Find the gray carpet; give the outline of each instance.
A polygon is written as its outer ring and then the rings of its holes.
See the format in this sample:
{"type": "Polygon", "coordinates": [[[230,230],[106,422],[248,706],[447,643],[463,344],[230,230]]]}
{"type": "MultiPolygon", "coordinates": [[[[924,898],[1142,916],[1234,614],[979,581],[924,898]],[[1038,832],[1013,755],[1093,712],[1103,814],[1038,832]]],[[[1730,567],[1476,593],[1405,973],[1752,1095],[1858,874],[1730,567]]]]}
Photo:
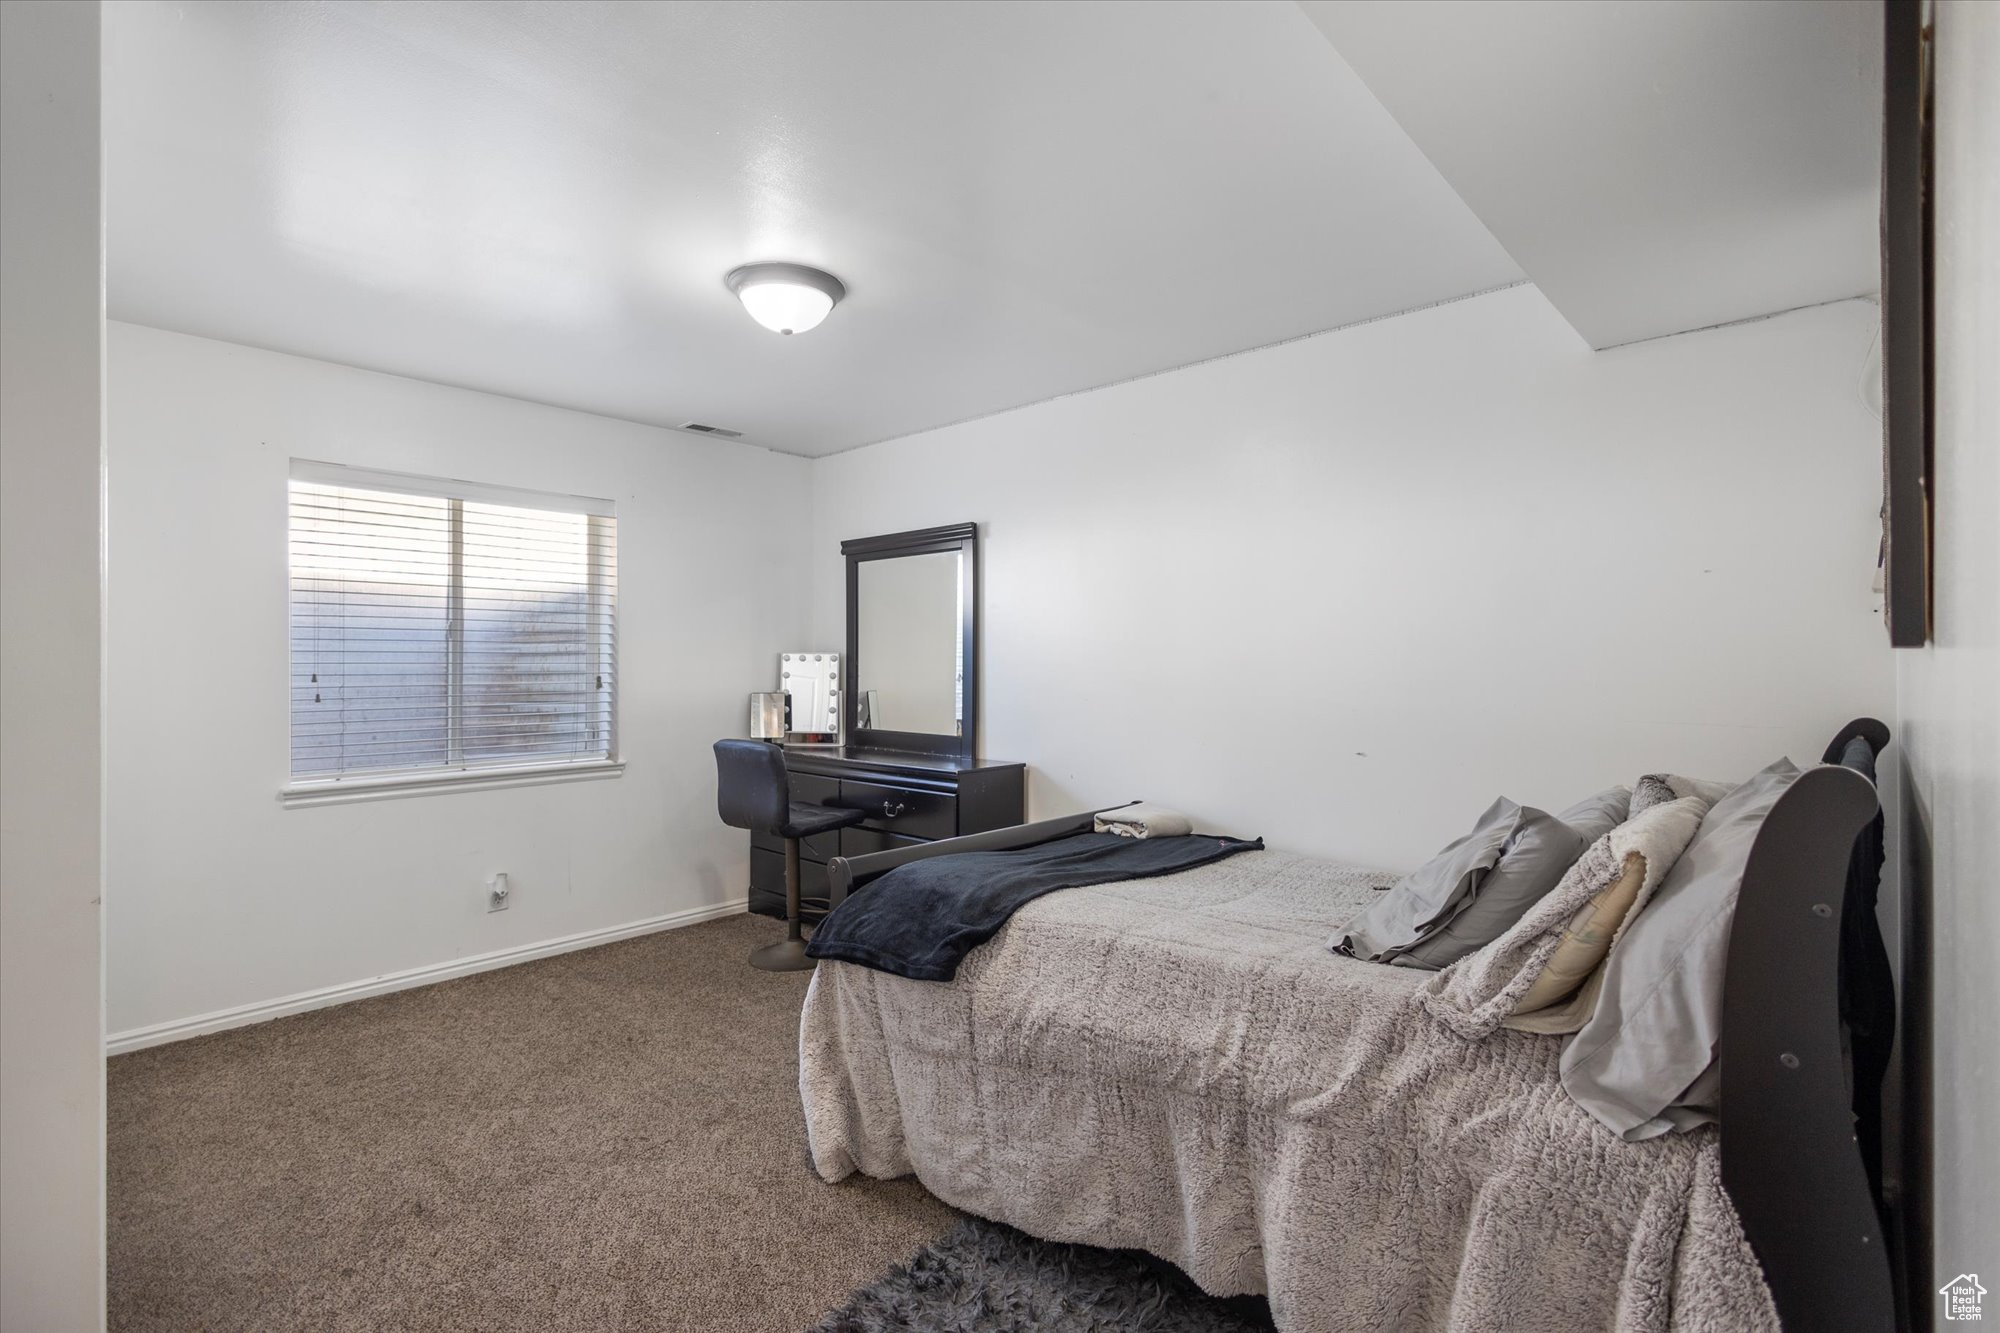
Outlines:
{"type": "Polygon", "coordinates": [[[761,974],[743,962],[751,946],[780,937],[778,922],[739,916],[116,1058],[109,1063],[110,1325],[117,1330],[799,1330],[951,1225],[956,1215],[912,1181],[821,1183],[807,1165],[796,1077],[796,1024],[808,976],[761,974]]]}
{"type": "Polygon", "coordinates": [[[1141,1253],[1048,1243],[984,1219],[966,1218],[944,1237],[860,1292],[814,1327],[813,1333],[1275,1333],[1267,1304],[1259,1297],[1220,1299],[1206,1295],[1174,1266],[1141,1253]]]}
{"type": "Polygon", "coordinates": [[[1269,1333],[1260,1302],[1212,1302],[1170,1266],[1135,1255],[1045,1244],[987,1222],[967,1222],[912,1181],[821,1183],[808,1165],[797,1085],[797,1028],[808,974],[763,974],[743,962],[751,947],[780,937],[779,922],[739,916],[119,1057],[109,1063],[109,1299],[112,1330],[376,1331],[645,1330],[649,1333],[791,1333],[813,1324],[842,1333],[882,1330],[1087,1333],[1269,1333]]]}

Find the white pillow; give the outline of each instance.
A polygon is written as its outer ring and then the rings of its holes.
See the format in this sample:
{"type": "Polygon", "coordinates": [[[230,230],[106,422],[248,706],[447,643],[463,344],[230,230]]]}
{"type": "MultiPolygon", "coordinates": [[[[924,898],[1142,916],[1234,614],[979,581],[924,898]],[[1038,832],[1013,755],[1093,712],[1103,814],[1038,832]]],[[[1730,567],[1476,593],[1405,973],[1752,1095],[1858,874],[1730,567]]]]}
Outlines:
{"type": "Polygon", "coordinates": [[[1635,784],[1629,814],[1635,816],[1657,805],[1688,796],[1699,796],[1709,807],[1714,805],[1736,788],[1736,783],[1691,778],[1670,774],[1649,774],[1640,778],[1635,784]]]}
{"type": "MultiPolygon", "coordinates": [[[[1594,925],[1608,933],[1598,959],[1615,946],[1619,935],[1658,888],[1693,837],[1707,807],[1698,797],[1687,797],[1654,808],[1614,828],[1585,851],[1559,884],[1504,935],[1435,977],[1424,989],[1423,1005],[1463,1037],[1482,1039],[1504,1025],[1532,1030],[1573,1031],[1583,1020],[1556,1022],[1557,1014],[1517,1015],[1517,1010],[1556,964],[1574,970],[1582,966],[1580,949],[1596,950],[1595,942],[1572,948],[1572,932],[1594,925]],[[1630,896],[1611,919],[1612,896],[1628,881],[1633,864],[1639,867],[1630,896]]],[[[1586,987],[1603,970],[1594,963],[1560,989],[1564,995],[1580,982],[1586,987]]]]}
{"type": "Polygon", "coordinates": [[[1712,1064],[1721,1022],[1722,984],[1733,912],[1750,850],[1766,816],[1800,773],[1786,758],[1771,764],[1716,803],[1647,908],[1636,916],[1610,953],[1600,994],[1589,1020],[1562,1054],[1563,1087],[1594,1117],[1631,1142],[1714,1120],[1712,1064]]]}

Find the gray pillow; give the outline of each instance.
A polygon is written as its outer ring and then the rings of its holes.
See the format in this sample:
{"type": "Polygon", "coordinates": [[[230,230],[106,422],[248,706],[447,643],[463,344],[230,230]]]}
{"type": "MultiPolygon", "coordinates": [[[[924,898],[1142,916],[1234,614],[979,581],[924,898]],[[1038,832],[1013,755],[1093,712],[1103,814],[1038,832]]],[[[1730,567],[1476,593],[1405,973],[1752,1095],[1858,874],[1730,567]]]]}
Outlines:
{"type": "Polygon", "coordinates": [[[1504,847],[1499,861],[1474,885],[1469,901],[1445,923],[1429,932],[1390,960],[1399,965],[1439,970],[1499,938],[1526,914],[1527,910],[1554,889],[1594,840],[1560,819],[1535,809],[1521,809],[1514,833],[1504,847]]]}
{"type": "Polygon", "coordinates": [[[1498,862],[1507,843],[1514,835],[1526,811],[1505,797],[1496,800],[1479,818],[1472,831],[1452,843],[1423,866],[1401,880],[1329,943],[1337,951],[1370,961],[1385,961],[1391,954],[1408,948],[1462,909],[1485,874],[1498,862]]]}
{"type": "Polygon", "coordinates": [[[1720,1030],[1723,974],[1733,912],[1750,849],[1767,814],[1800,772],[1788,759],[1777,761],[1731,791],[1709,810],[1689,845],[1643,911],[1629,921],[1606,963],[1601,993],[1591,1017],[1561,1055],[1561,1079],[1570,1096],[1598,1120],[1630,1142],[1714,1120],[1714,1046],[1720,1030]]]}
{"type": "Polygon", "coordinates": [[[1633,790],[1622,786],[1615,786],[1593,795],[1558,813],[1555,818],[1572,827],[1584,838],[1587,847],[1632,816],[1633,790]]]}

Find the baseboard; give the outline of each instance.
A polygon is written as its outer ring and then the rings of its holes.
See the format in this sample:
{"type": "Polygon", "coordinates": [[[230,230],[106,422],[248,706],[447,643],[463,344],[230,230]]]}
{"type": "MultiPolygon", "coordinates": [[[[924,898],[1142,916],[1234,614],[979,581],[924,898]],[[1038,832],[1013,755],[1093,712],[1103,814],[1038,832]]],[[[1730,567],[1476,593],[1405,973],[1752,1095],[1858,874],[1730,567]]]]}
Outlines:
{"type": "Polygon", "coordinates": [[[186,1018],[107,1034],[104,1053],[110,1056],[461,977],[559,954],[744,912],[748,906],[746,897],[601,929],[434,964],[186,1018]]]}

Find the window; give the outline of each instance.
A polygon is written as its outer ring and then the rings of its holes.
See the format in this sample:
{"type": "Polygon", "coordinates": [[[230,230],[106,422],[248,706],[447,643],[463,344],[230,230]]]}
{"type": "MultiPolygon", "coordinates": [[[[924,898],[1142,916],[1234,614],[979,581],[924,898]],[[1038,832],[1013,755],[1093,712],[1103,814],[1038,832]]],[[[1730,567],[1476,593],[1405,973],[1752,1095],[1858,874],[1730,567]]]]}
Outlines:
{"type": "Polygon", "coordinates": [[[291,796],[476,780],[522,779],[565,769],[615,769],[615,516],[609,503],[295,461],[290,484],[291,796]]]}

